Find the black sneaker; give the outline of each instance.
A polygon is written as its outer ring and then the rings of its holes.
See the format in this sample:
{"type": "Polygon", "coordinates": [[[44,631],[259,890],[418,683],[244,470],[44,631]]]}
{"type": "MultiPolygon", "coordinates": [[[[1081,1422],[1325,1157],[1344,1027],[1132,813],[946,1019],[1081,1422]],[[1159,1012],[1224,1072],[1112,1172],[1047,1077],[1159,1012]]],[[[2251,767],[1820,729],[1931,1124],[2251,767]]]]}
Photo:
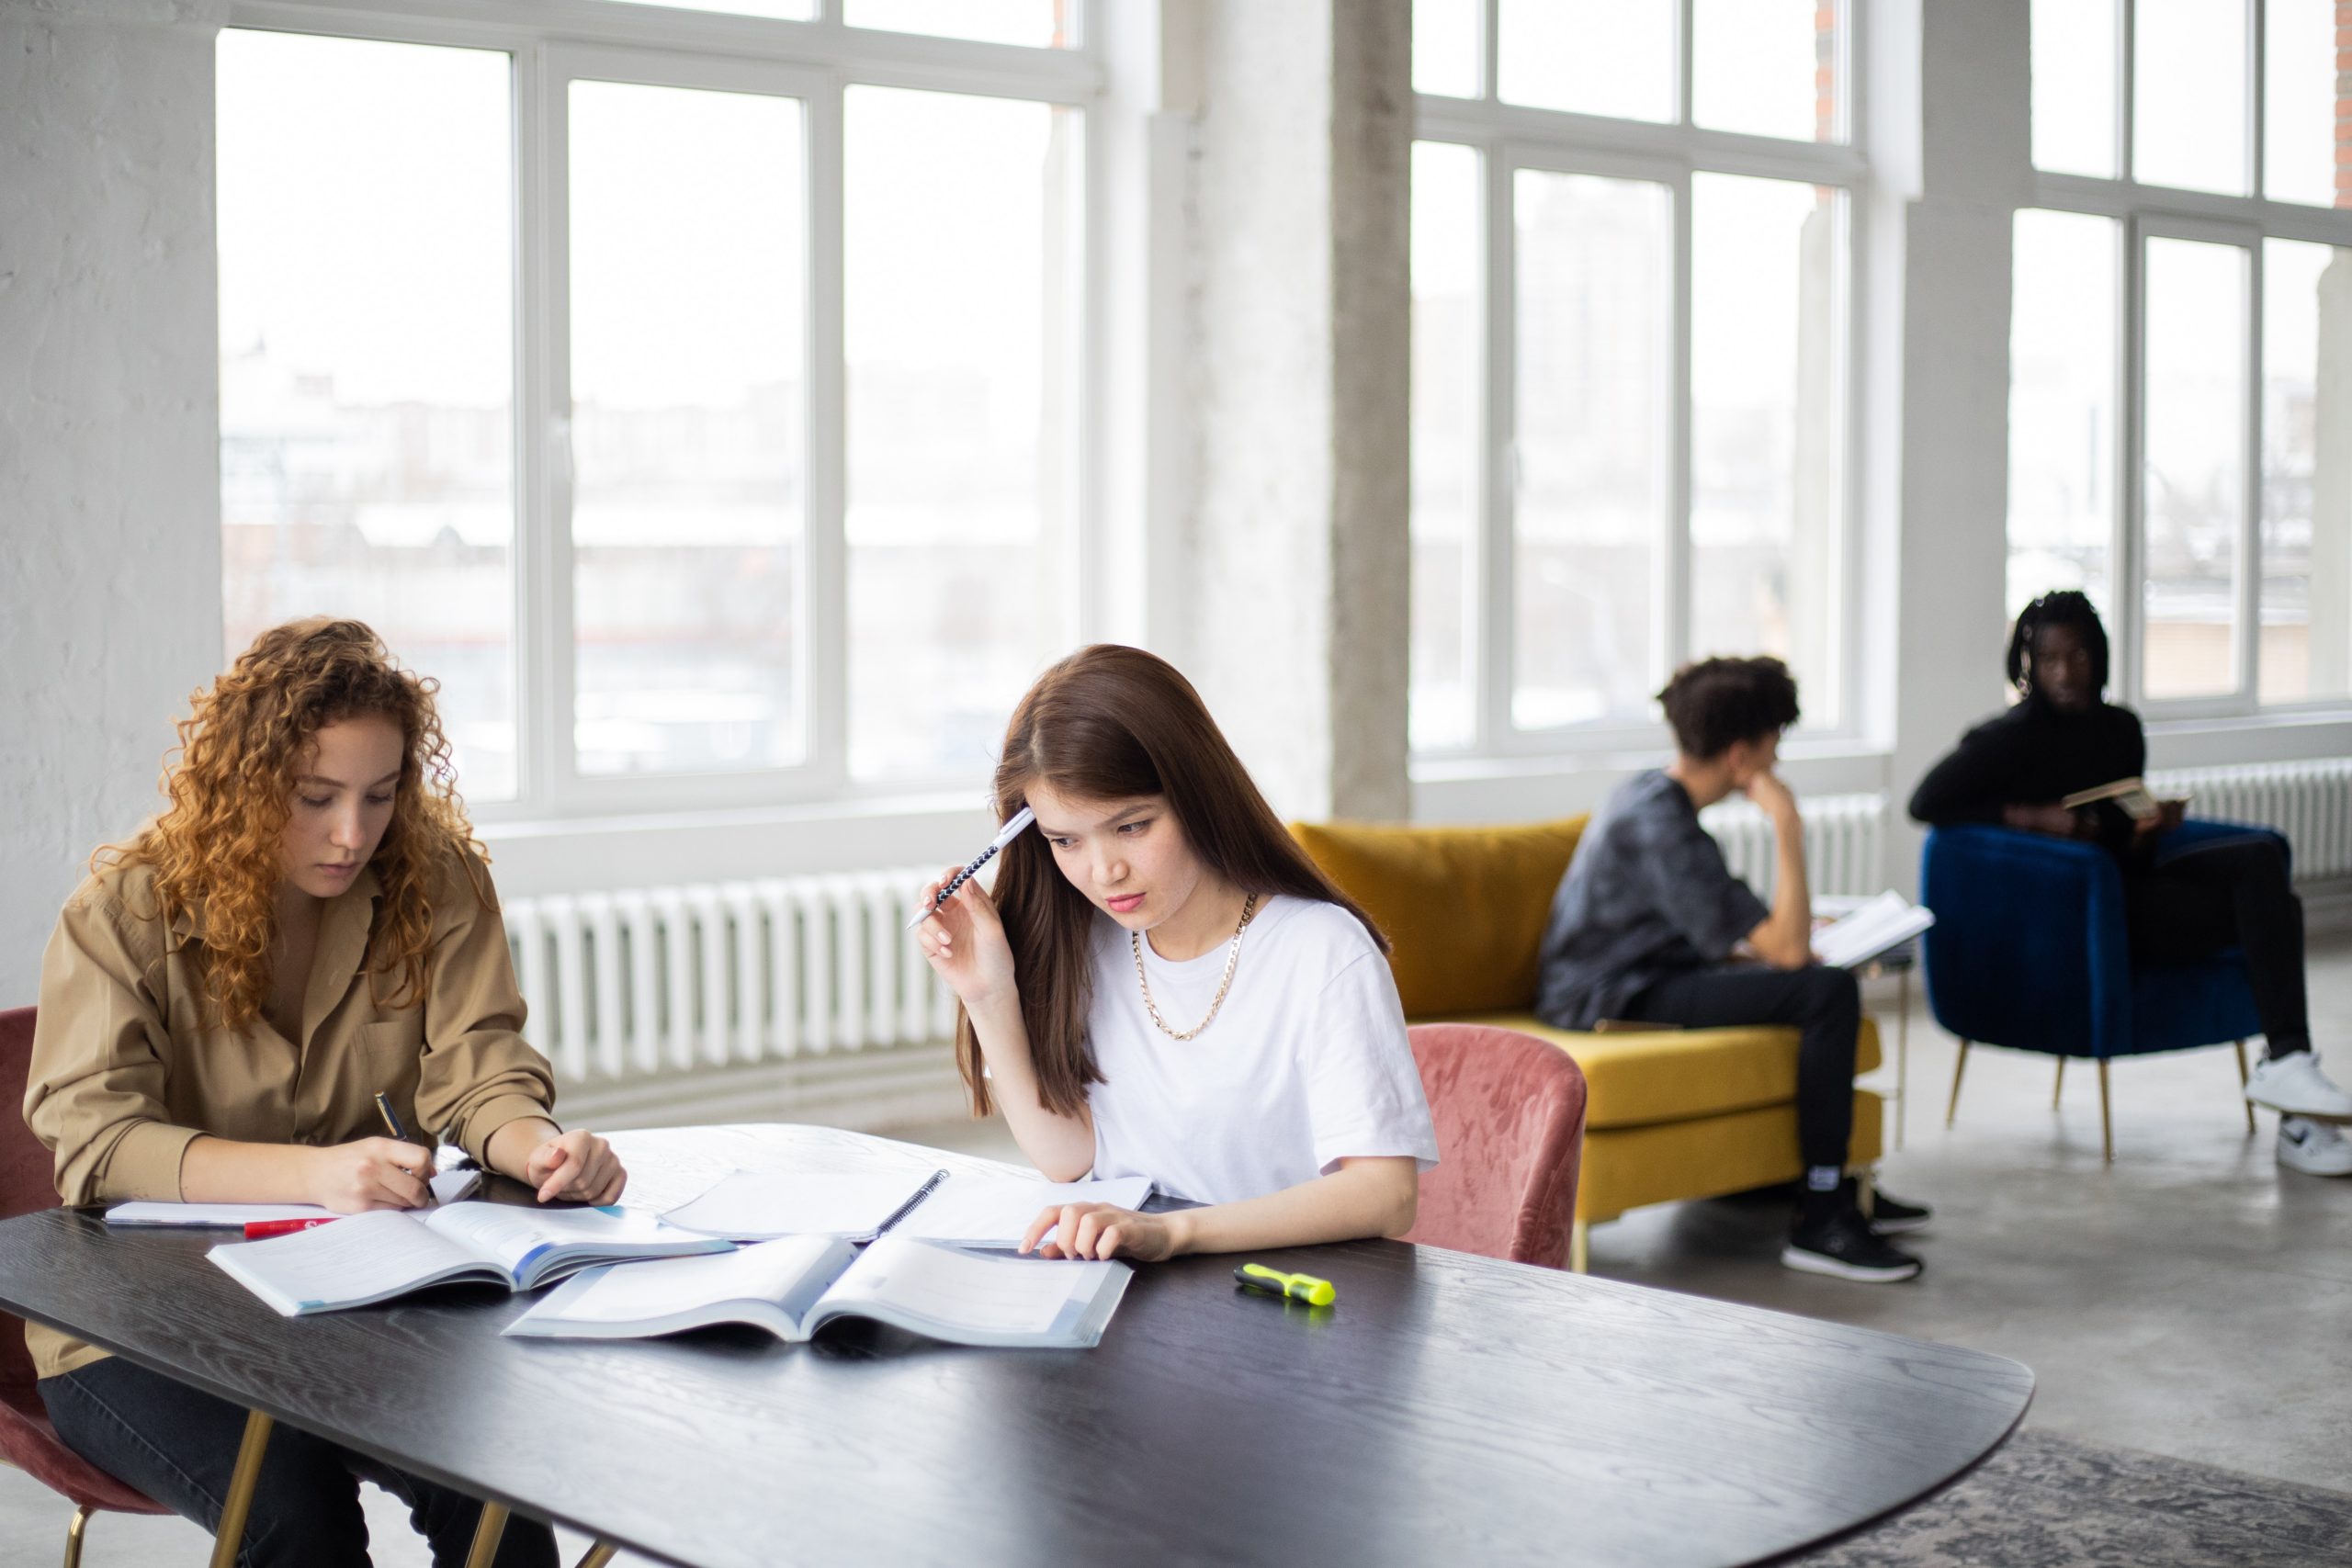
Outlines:
{"type": "Polygon", "coordinates": [[[1868,1217],[1871,1229],[1881,1235],[1903,1235],[1925,1229],[1931,1222],[1932,1213],[1928,1206],[1910,1203],[1895,1198],[1883,1189],[1875,1189],[1868,1217]]]}
{"type": "Polygon", "coordinates": [[[1810,1224],[1799,1224],[1781,1257],[1785,1268],[1862,1282],[1894,1282],[1913,1279],[1922,1271],[1921,1260],[1893,1247],[1877,1235],[1857,1209],[1842,1209],[1826,1220],[1810,1224]]]}

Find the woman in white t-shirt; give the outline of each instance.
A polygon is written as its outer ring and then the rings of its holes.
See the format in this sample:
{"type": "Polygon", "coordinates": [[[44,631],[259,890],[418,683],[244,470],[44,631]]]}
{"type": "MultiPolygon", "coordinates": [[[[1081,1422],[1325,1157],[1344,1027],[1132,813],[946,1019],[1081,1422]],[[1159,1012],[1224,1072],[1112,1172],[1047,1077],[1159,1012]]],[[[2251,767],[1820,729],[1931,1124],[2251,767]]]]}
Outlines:
{"type": "Polygon", "coordinates": [[[1381,935],[1287,835],[1188,682],[1166,661],[1132,648],[1098,644],[1051,668],[1015,709],[993,785],[1000,820],[1028,806],[1037,823],[1004,849],[993,897],[969,881],[920,930],[925,953],[961,1000],[957,1055],[978,1114],[999,1102],[1023,1153],[1053,1180],[1146,1175],[1160,1191],[1206,1206],[1159,1214],[1074,1203],[1041,1213],[1023,1244],[1048,1256],[1145,1259],[1399,1235],[1414,1223],[1419,1171],[1437,1163],[1435,1138],[1381,935]]]}

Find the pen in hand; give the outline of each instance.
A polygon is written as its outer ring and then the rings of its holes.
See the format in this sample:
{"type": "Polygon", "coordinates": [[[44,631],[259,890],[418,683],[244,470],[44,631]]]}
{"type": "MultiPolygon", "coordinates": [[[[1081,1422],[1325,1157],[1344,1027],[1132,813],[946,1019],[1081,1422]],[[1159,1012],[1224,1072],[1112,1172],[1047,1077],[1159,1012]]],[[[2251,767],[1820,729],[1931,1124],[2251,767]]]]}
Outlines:
{"type": "MultiPolygon", "coordinates": [[[[386,1094],[379,1092],[374,1095],[374,1101],[386,1126],[393,1138],[404,1143],[411,1140],[386,1094]]],[[[437,1206],[438,1201],[431,1184],[432,1162],[428,1157],[428,1169],[425,1177],[426,1195],[425,1206],[437,1206]]]]}
{"type": "Polygon", "coordinates": [[[1007,821],[986,848],[943,886],[929,906],[921,909],[905,929],[912,931],[937,911],[967,881],[992,858],[1035,820],[1033,810],[1025,805],[1007,821]]]}

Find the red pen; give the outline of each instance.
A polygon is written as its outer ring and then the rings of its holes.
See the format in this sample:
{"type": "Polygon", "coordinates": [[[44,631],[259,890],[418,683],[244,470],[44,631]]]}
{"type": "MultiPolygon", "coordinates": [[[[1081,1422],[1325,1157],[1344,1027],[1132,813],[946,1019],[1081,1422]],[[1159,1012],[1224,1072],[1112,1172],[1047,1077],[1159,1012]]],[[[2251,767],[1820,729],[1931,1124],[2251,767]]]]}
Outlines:
{"type": "Polygon", "coordinates": [[[243,1226],[243,1237],[248,1241],[280,1236],[334,1223],[335,1216],[298,1219],[283,1219],[248,1222],[243,1226]]]}

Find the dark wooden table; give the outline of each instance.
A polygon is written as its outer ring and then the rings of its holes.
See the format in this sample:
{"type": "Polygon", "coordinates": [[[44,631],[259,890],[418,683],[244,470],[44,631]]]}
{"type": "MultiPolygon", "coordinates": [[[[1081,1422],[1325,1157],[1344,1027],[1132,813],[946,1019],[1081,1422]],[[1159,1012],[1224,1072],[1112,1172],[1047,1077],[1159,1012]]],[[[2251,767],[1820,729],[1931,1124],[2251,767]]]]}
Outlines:
{"type": "MultiPolygon", "coordinates": [[[[1781,1554],[1905,1505],[1970,1468],[2014,1428],[2033,1388],[2027,1368],[1995,1356],[1609,1281],[1383,1241],[1263,1255],[1335,1280],[1338,1305],[1317,1310],[1235,1291],[1229,1258],[1193,1258],[1140,1269],[1100,1348],[1081,1352],[973,1350],[854,1323],[797,1348],[746,1329],[637,1343],[524,1342],[497,1336],[523,1299],[467,1287],[309,1320],[282,1320],[204,1258],[219,1233],[108,1232],[94,1212],[53,1211],[0,1223],[0,1303],[243,1404],[481,1495],[663,1559],[712,1567],[791,1563],[1486,1562],[1730,1564],[1781,1554]]],[[[672,1202],[729,1168],[997,1168],[986,1162],[820,1129],[743,1127],[623,1134],[635,1202],[672,1202]]]]}

